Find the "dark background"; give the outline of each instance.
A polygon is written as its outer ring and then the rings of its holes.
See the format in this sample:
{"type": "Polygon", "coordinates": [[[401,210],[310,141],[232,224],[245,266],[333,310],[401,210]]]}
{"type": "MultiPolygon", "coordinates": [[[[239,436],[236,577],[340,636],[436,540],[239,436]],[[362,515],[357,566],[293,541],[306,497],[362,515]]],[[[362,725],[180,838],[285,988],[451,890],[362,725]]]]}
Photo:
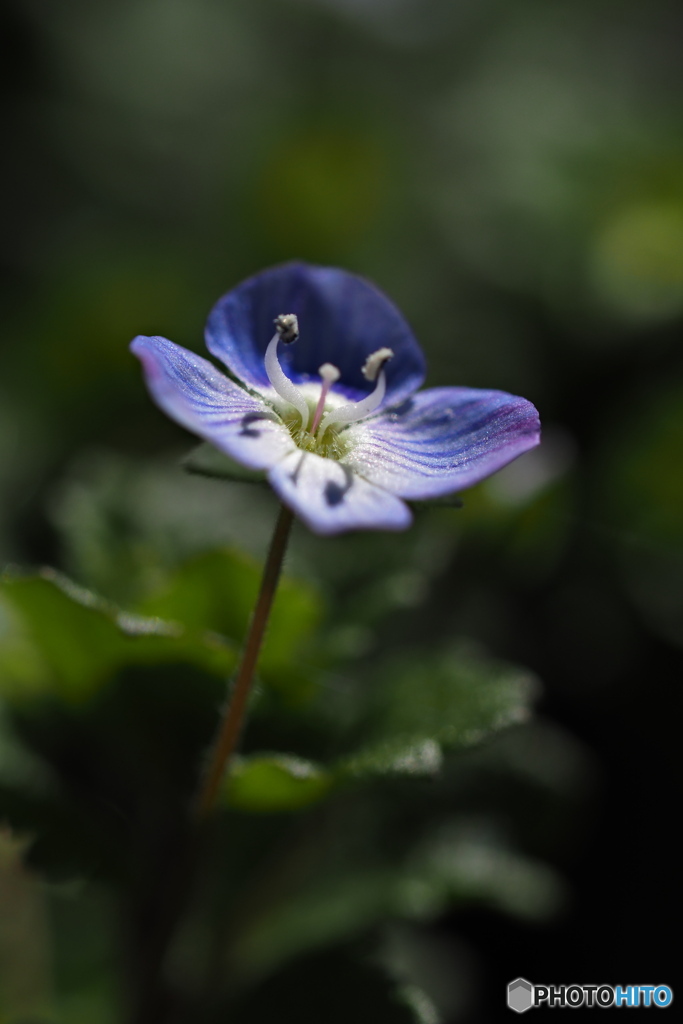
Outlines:
{"type": "MultiPolygon", "coordinates": [[[[412,628],[471,636],[497,655],[527,665],[543,682],[539,711],[578,766],[557,820],[535,820],[532,801],[509,811],[512,830],[527,852],[553,866],[567,883],[564,909],[534,923],[487,908],[455,910],[433,926],[463,949],[471,996],[453,1020],[480,1021],[502,1017],[505,985],[519,974],[537,983],[678,984],[678,913],[683,527],[683,134],[680,6],[671,2],[500,0],[258,0],[247,5],[216,0],[74,0],[52,3],[5,3],[2,14],[3,228],[0,235],[3,371],[0,380],[0,556],[4,562],[59,565],[75,572],[58,530],[77,485],[96,487],[108,458],[162,465],[189,440],[151,406],[126,345],[136,333],[160,334],[200,351],[204,317],[217,297],[249,273],[291,257],[345,267],[375,280],[403,309],[428,355],[429,383],[501,388],[531,399],[540,411],[547,441],[538,452],[468,495],[462,512],[437,513],[433,534],[447,535],[445,570],[412,628]]],[[[262,552],[263,536],[245,528],[244,546],[262,552]]],[[[229,541],[242,543],[237,512],[229,541]]]]}

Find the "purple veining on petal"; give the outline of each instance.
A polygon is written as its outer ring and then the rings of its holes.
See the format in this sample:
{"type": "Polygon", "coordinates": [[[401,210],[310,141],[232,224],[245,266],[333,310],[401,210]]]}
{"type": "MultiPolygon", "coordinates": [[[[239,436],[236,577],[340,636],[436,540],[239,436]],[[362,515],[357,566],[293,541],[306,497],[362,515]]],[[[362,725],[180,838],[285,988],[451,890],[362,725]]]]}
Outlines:
{"type": "Polygon", "coordinates": [[[289,454],[269,472],[269,481],[280,497],[311,530],[322,535],[332,535],[354,529],[370,529],[403,530],[411,524],[412,515],[407,505],[394,495],[366,481],[336,461],[298,450],[289,454]]]}
{"type": "Polygon", "coordinates": [[[503,392],[465,388],[443,387],[420,392],[402,406],[383,415],[350,427],[344,434],[354,447],[342,462],[368,480],[405,499],[426,499],[462,490],[484,479],[538,443],[540,439],[540,424],[537,411],[530,402],[503,392]]]}
{"type": "Polygon", "coordinates": [[[220,300],[210,314],[206,333],[209,350],[263,397],[249,393],[219,372],[210,362],[160,337],[137,337],[130,347],[142,361],[149,390],[159,406],[178,422],[249,468],[268,470],[272,487],[309,527],[320,534],[334,534],[353,529],[405,529],[412,517],[403,500],[429,499],[464,489],[487,477],[540,442],[540,426],[537,412],[528,401],[502,392],[460,388],[437,388],[414,395],[425,374],[422,352],[398,309],[370,283],[342,270],[290,263],[253,276],[220,300]],[[306,391],[306,402],[315,404],[320,387],[320,367],[329,364],[342,375],[331,387],[356,404],[370,394],[376,384],[363,378],[362,367],[371,353],[390,348],[395,356],[386,366],[387,394],[377,412],[346,427],[329,419],[325,437],[302,435],[282,421],[283,402],[275,396],[263,360],[278,316],[292,312],[298,317],[301,336],[294,345],[278,344],[278,364],[296,386],[314,381],[315,387],[306,391]]]}
{"type": "Polygon", "coordinates": [[[280,346],[280,357],[284,371],[296,384],[318,379],[318,367],[327,361],[340,369],[342,378],[333,388],[356,402],[374,389],[360,371],[368,355],[385,345],[393,350],[394,358],[387,368],[387,392],[384,408],[401,402],[422,385],[425,374],[424,356],[404,317],[389,299],[367,280],[342,270],[293,262],[264,271],[243,282],[218,301],[210,313],[206,330],[206,343],[211,353],[224,362],[237,377],[255,389],[270,388],[263,361],[266,348],[274,332],[273,319],[281,313],[295,313],[299,319],[300,336],[295,345],[280,346]]]}
{"type": "Polygon", "coordinates": [[[270,407],[231,381],[208,361],[164,338],[138,336],[131,344],[131,350],[142,362],[148,388],[155,401],[172,419],[251,469],[269,469],[295,447],[291,436],[270,407]]]}

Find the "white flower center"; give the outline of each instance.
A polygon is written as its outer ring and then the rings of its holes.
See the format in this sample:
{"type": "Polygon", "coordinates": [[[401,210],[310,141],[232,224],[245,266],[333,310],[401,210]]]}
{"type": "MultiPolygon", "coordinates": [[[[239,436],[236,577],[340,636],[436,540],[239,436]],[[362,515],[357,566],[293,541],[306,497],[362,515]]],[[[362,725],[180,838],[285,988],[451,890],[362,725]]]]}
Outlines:
{"type": "Polygon", "coordinates": [[[299,336],[298,320],[295,314],[281,314],[274,320],[276,331],[267,348],[265,355],[265,370],[272,387],[281,398],[298,412],[301,421],[291,422],[291,418],[285,414],[284,418],[297,444],[301,447],[328,457],[341,457],[344,445],[339,445],[336,430],[324,441],[324,436],[329,429],[338,426],[345,426],[369,416],[381,404],[386,392],[386,377],[384,366],[393,356],[393,350],[384,347],[369,355],[361,371],[368,381],[377,381],[374,390],[362,400],[339,405],[326,410],[326,402],[332,385],[338,381],[341,375],[339,369],[330,363],[323,364],[319,369],[322,384],[309,432],[308,426],[312,409],[302,391],[285,375],[277,355],[278,343],[293,344],[299,336]]]}

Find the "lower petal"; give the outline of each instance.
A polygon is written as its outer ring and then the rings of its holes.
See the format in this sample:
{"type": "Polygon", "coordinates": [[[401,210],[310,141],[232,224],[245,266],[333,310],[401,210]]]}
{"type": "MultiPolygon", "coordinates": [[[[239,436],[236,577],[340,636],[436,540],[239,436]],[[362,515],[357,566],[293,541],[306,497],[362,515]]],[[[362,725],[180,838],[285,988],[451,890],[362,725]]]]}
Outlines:
{"type": "Polygon", "coordinates": [[[269,469],[295,447],[290,434],[270,407],[231,381],[208,361],[164,338],[139,336],[131,343],[131,350],[142,362],[148,388],[156,404],[179,424],[206,440],[242,464],[254,470],[269,469]]]}
{"type": "Polygon", "coordinates": [[[421,391],[401,406],[378,417],[350,427],[343,435],[353,447],[343,462],[353,471],[375,484],[402,498],[416,500],[432,498],[468,488],[489,476],[540,442],[540,424],[537,411],[529,401],[503,392],[467,388],[444,387],[421,391]]]}
{"type": "Polygon", "coordinates": [[[412,518],[409,508],[397,497],[363,479],[335,460],[297,449],[288,455],[269,472],[269,481],[280,497],[310,529],[319,534],[330,535],[356,529],[402,530],[410,525],[412,518]]]}

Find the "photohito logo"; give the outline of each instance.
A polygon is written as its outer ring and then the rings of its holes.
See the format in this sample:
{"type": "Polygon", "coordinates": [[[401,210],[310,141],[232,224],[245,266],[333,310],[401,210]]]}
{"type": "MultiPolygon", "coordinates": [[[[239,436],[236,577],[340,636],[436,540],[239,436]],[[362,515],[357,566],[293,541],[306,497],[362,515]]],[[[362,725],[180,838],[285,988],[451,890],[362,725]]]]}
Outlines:
{"type": "Polygon", "coordinates": [[[536,985],[523,978],[518,978],[508,984],[507,997],[507,1006],[518,1014],[533,1008],[541,1006],[552,1008],[605,1007],[654,1007],[663,1008],[669,1006],[673,1000],[673,992],[670,986],[664,985],[567,985],[536,985]]]}

